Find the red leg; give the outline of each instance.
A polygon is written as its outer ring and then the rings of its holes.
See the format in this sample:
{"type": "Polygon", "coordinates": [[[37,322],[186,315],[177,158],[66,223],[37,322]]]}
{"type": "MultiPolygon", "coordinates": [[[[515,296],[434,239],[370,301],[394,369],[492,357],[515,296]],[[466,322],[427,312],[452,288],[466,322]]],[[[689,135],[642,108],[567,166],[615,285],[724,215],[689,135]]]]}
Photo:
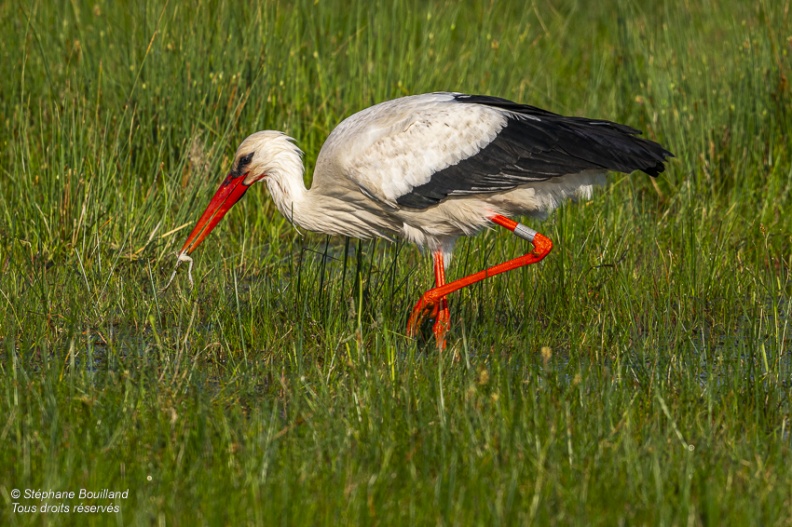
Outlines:
{"type": "MultiPolygon", "coordinates": [[[[414,309],[409,319],[407,331],[409,335],[414,337],[421,329],[422,322],[425,320],[434,320],[433,329],[438,348],[442,351],[445,347],[445,335],[450,326],[450,315],[446,297],[440,297],[437,301],[430,304],[426,304],[419,312],[414,309]]],[[[442,286],[446,285],[444,259],[442,251],[435,251],[433,255],[435,282],[435,289],[442,286]]]]}
{"type": "Polygon", "coordinates": [[[462,288],[492,276],[541,261],[553,249],[552,241],[541,234],[515,221],[499,215],[491,217],[491,221],[510,230],[516,235],[532,243],[534,247],[533,251],[524,255],[456,280],[450,283],[441,285],[440,281],[444,282],[444,269],[442,263],[442,254],[438,264],[438,253],[435,254],[435,270],[437,286],[425,292],[414,307],[408,322],[407,331],[409,336],[415,336],[421,321],[427,316],[435,316],[434,332],[440,349],[445,347],[444,335],[447,330],[449,319],[446,296],[462,288]],[[439,326],[440,314],[445,311],[443,324],[439,326]]]}
{"type": "MultiPolygon", "coordinates": [[[[435,321],[433,327],[433,332],[435,336],[438,348],[442,350],[445,349],[445,336],[450,326],[450,316],[447,299],[443,296],[435,305],[432,311],[432,316],[435,321]]],[[[433,255],[434,261],[435,283],[435,288],[446,285],[445,279],[444,256],[441,251],[436,251],[433,255]]]]}

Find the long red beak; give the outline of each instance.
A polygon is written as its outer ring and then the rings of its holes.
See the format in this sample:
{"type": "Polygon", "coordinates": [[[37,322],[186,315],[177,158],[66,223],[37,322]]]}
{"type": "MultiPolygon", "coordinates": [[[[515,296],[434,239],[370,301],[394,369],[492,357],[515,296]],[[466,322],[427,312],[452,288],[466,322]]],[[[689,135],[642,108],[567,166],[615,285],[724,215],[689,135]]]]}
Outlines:
{"type": "Polygon", "coordinates": [[[182,247],[180,255],[190,254],[205,238],[221,220],[231,207],[241,199],[250,186],[243,184],[246,175],[233,177],[230,173],[218,189],[182,247]]]}

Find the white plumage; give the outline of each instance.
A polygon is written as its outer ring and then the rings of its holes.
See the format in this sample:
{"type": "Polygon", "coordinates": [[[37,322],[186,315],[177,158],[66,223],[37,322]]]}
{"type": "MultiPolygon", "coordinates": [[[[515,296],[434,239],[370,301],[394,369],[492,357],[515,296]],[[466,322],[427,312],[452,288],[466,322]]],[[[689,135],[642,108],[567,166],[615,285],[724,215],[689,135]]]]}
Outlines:
{"type": "Polygon", "coordinates": [[[411,334],[422,314],[436,317],[435,333],[442,348],[448,323],[446,294],[454,289],[444,282],[444,266],[449,264],[455,239],[498,223],[519,234],[514,227],[507,216],[544,216],[569,197],[590,197],[592,186],[603,183],[606,170],[629,172],[640,169],[654,176],[663,171],[665,158],[672,155],[658,144],[638,137],[637,130],[611,122],[564,116],[498,98],[450,93],[434,93],[401,98],[377,104],[344,120],[329,135],[318,156],[310,190],[304,186],[302,154],[293,139],[280,132],[264,131],[251,134],[239,146],[230,172],[182,249],[181,258],[193,250],[254,182],[265,180],[278,210],[294,224],[311,231],[361,238],[399,236],[434,252],[437,287],[422,297],[411,317],[411,334]]]}

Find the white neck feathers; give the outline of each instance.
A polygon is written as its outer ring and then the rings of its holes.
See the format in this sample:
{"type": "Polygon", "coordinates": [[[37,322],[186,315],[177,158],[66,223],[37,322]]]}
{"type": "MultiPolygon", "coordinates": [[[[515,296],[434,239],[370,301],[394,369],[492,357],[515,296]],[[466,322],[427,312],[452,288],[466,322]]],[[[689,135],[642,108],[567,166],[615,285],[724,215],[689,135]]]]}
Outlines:
{"type": "Polygon", "coordinates": [[[274,203],[280,212],[292,223],[307,230],[364,238],[384,235],[382,219],[365,210],[365,197],[360,193],[336,185],[308,190],[304,182],[304,166],[302,160],[302,153],[291,138],[280,132],[262,131],[253,134],[244,140],[237,151],[234,166],[238,171],[240,160],[253,153],[248,165],[244,169],[248,175],[244,183],[249,184],[262,180],[266,182],[274,203]],[[355,205],[358,200],[363,201],[355,205]]]}

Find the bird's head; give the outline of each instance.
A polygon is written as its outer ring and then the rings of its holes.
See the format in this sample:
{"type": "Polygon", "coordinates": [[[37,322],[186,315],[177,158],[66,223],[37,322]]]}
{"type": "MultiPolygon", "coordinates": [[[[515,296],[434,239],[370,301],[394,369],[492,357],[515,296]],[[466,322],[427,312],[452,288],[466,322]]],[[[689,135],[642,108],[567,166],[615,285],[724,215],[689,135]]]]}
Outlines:
{"type": "Polygon", "coordinates": [[[302,171],[301,152],[293,143],[293,139],[280,132],[272,131],[261,131],[248,136],[237,149],[231,169],[212,198],[181,249],[180,255],[188,255],[197,247],[220,221],[230,208],[239,201],[253,183],[272,177],[278,178],[280,174],[296,169],[302,171]]]}

